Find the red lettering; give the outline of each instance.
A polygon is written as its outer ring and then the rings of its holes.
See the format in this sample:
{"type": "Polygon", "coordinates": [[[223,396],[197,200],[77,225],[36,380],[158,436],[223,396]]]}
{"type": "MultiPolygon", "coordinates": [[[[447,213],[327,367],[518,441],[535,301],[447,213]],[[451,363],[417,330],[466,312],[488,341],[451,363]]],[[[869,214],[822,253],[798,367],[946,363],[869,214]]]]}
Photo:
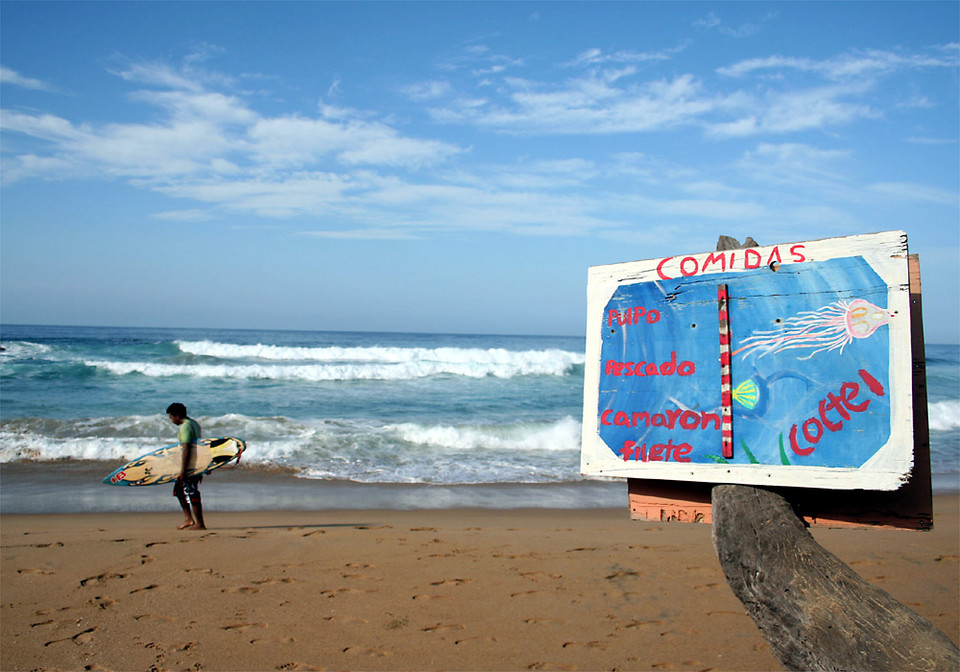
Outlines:
{"type": "MultiPolygon", "coordinates": [[[[834,432],[840,430],[843,425],[842,421],[838,423],[834,423],[828,419],[826,415],[827,405],[827,400],[821,400],[819,403],[819,416],[821,421],[830,431],[834,432]]],[[[827,396],[832,398],[832,394],[827,396]]]]}
{"type": "Polygon", "coordinates": [[[745,250],[744,268],[749,269],[755,269],[760,267],[762,258],[761,254],[755,249],[749,248],[745,250]]]}
{"type": "Polygon", "coordinates": [[[610,327],[615,323],[621,326],[631,325],[631,326],[640,324],[640,318],[645,315],[645,321],[649,324],[653,324],[659,321],[661,317],[659,311],[652,309],[648,311],[644,306],[633,306],[628,308],[622,313],[616,309],[608,309],[607,326],[610,327]]]}
{"type": "Polygon", "coordinates": [[[671,357],[671,362],[666,362],[661,364],[659,369],[660,375],[672,375],[676,371],[677,365],[676,356],[676,352],[672,350],[671,357]]]}
{"type": "Polygon", "coordinates": [[[686,443],[682,443],[677,445],[674,450],[674,460],[678,462],[691,462],[692,460],[689,456],[693,449],[691,445],[686,443]]]}
{"type": "Polygon", "coordinates": [[[836,410],[843,419],[844,420],[849,420],[851,416],[844,406],[840,397],[838,397],[832,393],[828,393],[827,397],[830,403],[826,405],[826,410],[836,410]]]}
{"type": "Polygon", "coordinates": [[[696,412],[689,410],[685,410],[680,417],[680,426],[686,430],[692,430],[697,428],[700,423],[700,417],[696,412]]]}
{"type": "Polygon", "coordinates": [[[707,267],[719,263],[722,271],[726,271],[726,256],[722,253],[710,253],[706,258],[702,266],[702,271],[706,274],[707,267]]]}
{"type": "Polygon", "coordinates": [[[885,396],[883,385],[864,369],[860,369],[858,372],[861,378],[872,392],[877,396],[885,396]]]}
{"type": "Polygon", "coordinates": [[[767,266],[770,266],[775,263],[782,263],[781,254],[780,256],[779,246],[773,247],[773,249],[767,261],[767,266]]]}
{"type": "Polygon", "coordinates": [[[612,409],[606,409],[599,414],[599,421],[602,426],[635,427],[662,427],[672,430],[678,428],[689,431],[714,429],[719,431],[721,427],[721,418],[719,414],[702,412],[679,408],[668,408],[661,412],[652,414],[648,411],[616,411],[612,409]]]}
{"type": "Polygon", "coordinates": [[[821,439],[824,431],[823,425],[815,418],[810,418],[803,423],[803,432],[804,436],[810,443],[815,444],[821,439]],[[809,428],[812,426],[816,428],[815,433],[812,433],[809,428]]]}
{"type": "Polygon", "coordinates": [[[715,430],[721,430],[721,417],[718,413],[713,413],[701,412],[702,426],[705,430],[708,426],[708,422],[712,422],[715,430]]]}
{"type": "Polygon", "coordinates": [[[627,461],[632,458],[636,460],[635,456],[637,452],[635,447],[637,442],[631,441],[625,441],[623,447],[620,451],[624,461],[627,461]]]}
{"type": "Polygon", "coordinates": [[[813,446],[801,449],[798,445],[797,440],[797,427],[795,423],[791,429],[789,436],[789,440],[793,451],[798,455],[805,456],[811,454],[814,450],[813,446]]]}
{"type": "Polygon", "coordinates": [[[859,404],[854,404],[853,400],[859,392],[859,384],[852,383],[845,383],[841,388],[840,395],[842,403],[848,410],[856,412],[862,412],[866,410],[871,400],[866,400],[859,404]]]}
{"type": "Polygon", "coordinates": [[[666,409],[665,412],[668,419],[668,428],[673,429],[676,423],[678,417],[683,413],[682,409],[676,408],[678,409],[666,409]]]}
{"type": "Polygon", "coordinates": [[[650,447],[647,457],[647,461],[665,461],[664,454],[664,444],[656,444],[650,447]]]}
{"type": "Polygon", "coordinates": [[[657,268],[657,272],[660,278],[660,279],[667,280],[672,279],[671,276],[668,276],[663,273],[663,266],[674,257],[668,257],[661,260],[658,264],[657,268]]]}
{"type": "Polygon", "coordinates": [[[691,276],[696,275],[699,269],[698,263],[695,257],[689,256],[680,261],[680,271],[683,276],[687,277],[691,276]],[[693,263],[693,270],[688,272],[685,267],[688,261],[693,263]]]}
{"type": "MultiPolygon", "coordinates": [[[[804,437],[810,445],[802,448],[798,443],[797,438],[798,428],[796,424],[792,425],[789,435],[789,439],[792,450],[798,455],[804,456],[809,455],[814,451],[814,447],[823,437],[825,429],[835,433],[843,429],[844,421],[850,421],[852,413],[863,413],[869,406],[872,400],[866,399],[858,403],[856,398],[860,391],[859,385],[853,381],[842,384],[838,395],[829,392],[818,404],[818,418],[810,417],[801,424],[804,437]],[[834,411],[843,419],[835,422],[827,416],[827,411],[834,411]]],[[[858,373],[871,392],[878,396],[883,396],[885,391],[881,383],[865,370],[861,369],[858,373]]],[[[681,426],[683,426],[683,416],[681,416],[681,426]]]]}
{"type": "Polygon", "coordinates": [[[689,360],[684,360],[678,363],[676,351],[672,351],[670,360],[659,364],[652,362],[641,361],[636,363],[632,362],[619,362],[615,360],[607,360],[604,365],[604,374],[608,376],[645,376],[670,375],[689,376],[696,372],[695,363],[689,360]]]}
{"type": "Polygon", "coordinates": [[[793,262],[802,262],[806,260],[803,250],[805,249],[805,245],[801,244],[791,246],[790,252],[793,257],[793,262]]]}

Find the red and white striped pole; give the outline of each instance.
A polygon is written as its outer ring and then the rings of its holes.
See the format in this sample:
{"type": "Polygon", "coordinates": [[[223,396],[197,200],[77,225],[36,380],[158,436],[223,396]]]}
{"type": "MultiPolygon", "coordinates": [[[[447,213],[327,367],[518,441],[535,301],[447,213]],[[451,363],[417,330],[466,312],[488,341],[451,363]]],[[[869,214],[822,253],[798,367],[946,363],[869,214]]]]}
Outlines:
{"type": "Polygon", "coordinates": [[[729,459],[733,457],[732,406],[732,382],[730,362],[731,354],[731,345],[728,302],[728,284],[719,284],[718,290],[719,330],[721,374],[722,426],[722,457],[729,459]]]}

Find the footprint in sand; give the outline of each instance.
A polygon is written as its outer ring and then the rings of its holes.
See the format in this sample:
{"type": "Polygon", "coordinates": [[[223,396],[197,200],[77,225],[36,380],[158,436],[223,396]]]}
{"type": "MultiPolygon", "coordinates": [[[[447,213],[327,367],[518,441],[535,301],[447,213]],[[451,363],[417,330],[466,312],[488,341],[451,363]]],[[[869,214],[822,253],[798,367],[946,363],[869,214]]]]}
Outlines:
{"type": "Polygon", "coordinates": [[[579,669],[579,668],[573,666],[563,665],[558,663],[546,662],[535,662],[528,665],[526,669],[533,670],[552,670],[571,671],[579,669]]]}
{"type": "Polygon", "coordinates": [[[497,643],[498,640],[494,637],[488,636],[479,636],[458,640],[453,643],[458,646],[465,645],[484,643],[497,643]]]}
{"type": "Polygon", "coordinates": [[[385,657],[391,655],[387,651],[380,649],[376,649],[361,647],[348,646],[342,649],[342,653],[354,655],[362,655],[374,657],[385,657]]]}
{"type": "Polygon", "coordinates": [[[555,580],[563,579],[564,577],[559,574],[551,574],[547,575],[542,572],[538,571],[533,571],[529,572],[521,572],[520,575],[522,577],[534,581],[539,581],[540,579],[547,578],[555,580]]]}
{"type": "Polygon", "coordinates": [[[17,570],[17,574],[24,574],[47,575],[51,575],[55,572],[48,570],[36,568],[26,568],[17,570]]]}
{"type": "Polygon", "coordinates": [[[99,629],[96,627],[91,627],[73,636],[57,640],[53,640],[45,643],[44,646],[47,647],[57,643],[71,641],[79,646],[91,642],[93,633],[99,629]]]}
{"type": "Polygon", "coordinates": [[[432,626],[428,626],[422,629],[423,632],[433,632],[449,630],[462,630],[466,629],[466,626],[459,624],[437,624],[432,626]]]}
{"type": "Polygon", "coordinates": [[[452,579],[445,579],[433,582],[429,585],[437,586],[450,585],[461,585],[465,584],[470,583],[470,579],[456,578],[452,579]]]}
{"type": "Polygon", "coordinates": [[[565,649],[570,648],[574,648],[583,647],[593,649],[607,649],[606,645],[598,641],[592,641],[584,643],[569,641],[571,642],[566,642],[561,646],[565,649]]]}
{"type": "Polygon", "coordinates": [[[350,624],[364,624],[368,623],[368,620],[360,617],[354,617],[334,615],[334,616],[323,617],[323,620],[329,622],[345,623],[350,624]]]}
{"type": "Polygon", "coordinates": [[[413,595],[411,599],[416,600],[423,600],[446,599],[450,599],[450,596],[442,595],[438,595],[416,594],[418,595],[413,595]]]}
{"type": "Polygon", "coordinates": [[[124,579],[129,575],[118,573],[104,573],[99,575],[91,577],[88,577],[80,581],[80,586],[83,587],[87,586],[90,582],[103,583],[115,579],[124,579]]]}
{"type": "Polygon", "coordinates": [[[144,592],[152,591],[162,587],[156,584],[150,584],[150,585],[130,591],[131,595],[144,592]]]}
{"type": "Polygon", "coordinates": [[[236,623],[221,627],[222,630],[231,631],[242,631],[251,628],[264,628],[268,627],[266,623],[259,622],[257,623],[236,623]]]}
{"type": "Polygon", "coordinates": [[[512,593],[510,595],[511,598],[522,596],[526,596],[536,594],[542,592],[537,590],[531,590],[527,591],[524,591],[512,593]]]}
{"type": "Polygon", "coordinates": [[[360,574],[344,574],[340,575],[345,579],[356,580],[382,581],[383,579],[379,577],[368,576],[360,574]]]}
{"type": "Polygon", "coordinates": [[[221,593],[232,593],[251,594],[259,592],[259,588],[257,588],[250,586],[242,586],[238,587],[230,587],[221,589],[221,593]]]}
{"type": "Polygon", "coordinates": [[[350,588],[338,588],[336,589],[329,589],[321,591],[320,594],[325,596],[331,598],[337,597],[338,594],[355,593],[362,592],[356,589],[350,588]]]}
{"type": "Polygon", "coordinates": [[[707,616],[732,616],[749,617],[748,613],[741,611],[733,611],[718,610],[714,611],[705,612],[707,616]]]}
{"type": "Polygon", "coordinates": [[[278,583],[282,583],[289,584],[294,582],[293,578],[288,577],[284,577],[279,579],[273,578],[252,581],[253,584],[258,585],[264,585],[278,583]]]}
{"type": "Polygon", "coordinates": [[[649,620],[635,620],[628,623],[624,626],[628,629],[660,629],[666,623],[662,620],[653,619],[649,620]]]}
{"type": "Polygon", "coordinates": [[[155,614],[141,614],[134,616],[134,620],[139,621],[145,619],[154,619],[170,623],[175,622],[176,619],[169,617],[159,615],[155,614]]]}
{"type": "Polygon", "coordinates": [[[619,571],[616,571],[605,577],[608,580],[613,580],[622,578],[627,577],[640,577],[641,573],[636,571],[623,570],[619,571]]]}

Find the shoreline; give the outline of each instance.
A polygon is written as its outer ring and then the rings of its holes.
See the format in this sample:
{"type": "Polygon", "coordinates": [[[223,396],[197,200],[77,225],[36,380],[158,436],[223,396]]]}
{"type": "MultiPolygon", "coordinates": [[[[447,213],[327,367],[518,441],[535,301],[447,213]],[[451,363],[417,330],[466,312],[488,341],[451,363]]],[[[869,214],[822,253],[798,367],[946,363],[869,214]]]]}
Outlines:
{"type": "MultiPolygon", "coordinates": [[[[170,669],[243,670],[407,669],[492,670],[551,669],[777,670],[782,669],[726,583],[712,547],[710,526],[632,521],[626,508],[554,509],[548,508],[350,509],[232,512],[210,510],[207,531],[177,532],[180,514],[175,506],[161,513],[3,514],[0,518],[2,545],[2,670],[59,669],[129,670],[170,669]]],[[[956,643],[960,638],[960,495],[935,496],[933,531],[811,529],[818,542],[860,574],[933,623],[956,643]]]]}
{"type": "MultiPolygon", "coordinates": [[[[492,483],[453,485],[405,483],[364,483],[303,478],[288,470],[225,467],[206,476],[201,487],[204,506],[212,511],[278,511],[287,510],[386,509],[409,510],[475,507],[487,509],[548,508],[565,509],[625,507],[627,500],[626,481],[579,480],[560,483],[492,483]]],[[[44,463],[6,464],[0,468],[0,513],[6,514],[176,511],[180,508],[172,496],[172,484],[143,487],[120,487],[101,483],[109,471],[103,463],[87,462],[50,466],[44,463]]]]}
{"type": "MultiPolygon", "coordinates": [[[[456,508],[513,509],[533,508],[564,509],[618,508],[627,506],[626,480],[573,480],[565,482],[537,483],[424,484],[420,483],[364,483],[342,480],[324,480],[298,477],[295,471],[278,468],[225,467],[207,476],[201,488],[205,507],[211,511],[298,511],[385,509],[408,510],[427,510],[456,508]]],[[[178,510],[170,485],[143,487],[117,487],[101,483],[112,463],[89,462],[9,463],[0,465],[0,514],[49,514],[170,511],[178,510]]],[[[960,496],[956,477],[952,475],[934,475],[934,496],[960,496]]]]}

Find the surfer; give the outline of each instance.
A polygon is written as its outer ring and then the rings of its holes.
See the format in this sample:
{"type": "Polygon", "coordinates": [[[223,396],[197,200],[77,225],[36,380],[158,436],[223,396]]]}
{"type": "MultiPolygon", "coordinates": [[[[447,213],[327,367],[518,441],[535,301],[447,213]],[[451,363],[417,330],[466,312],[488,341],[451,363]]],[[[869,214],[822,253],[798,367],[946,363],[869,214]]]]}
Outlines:
{"type": "Polygon", "coordinates": [[[188,417],[186,407],[181,403],[172,403],[166,411],[172,423],[179,426],[178,439],[181,449],[181,471],[174,484],[173,493],[180,503],[185,517],[184,521],[177,529],[205,530],[199,486],[203,475],[187,476],[189,466],[196,450],[196,443],[201,435],[200,425],[194,420],[188,417]]]}

